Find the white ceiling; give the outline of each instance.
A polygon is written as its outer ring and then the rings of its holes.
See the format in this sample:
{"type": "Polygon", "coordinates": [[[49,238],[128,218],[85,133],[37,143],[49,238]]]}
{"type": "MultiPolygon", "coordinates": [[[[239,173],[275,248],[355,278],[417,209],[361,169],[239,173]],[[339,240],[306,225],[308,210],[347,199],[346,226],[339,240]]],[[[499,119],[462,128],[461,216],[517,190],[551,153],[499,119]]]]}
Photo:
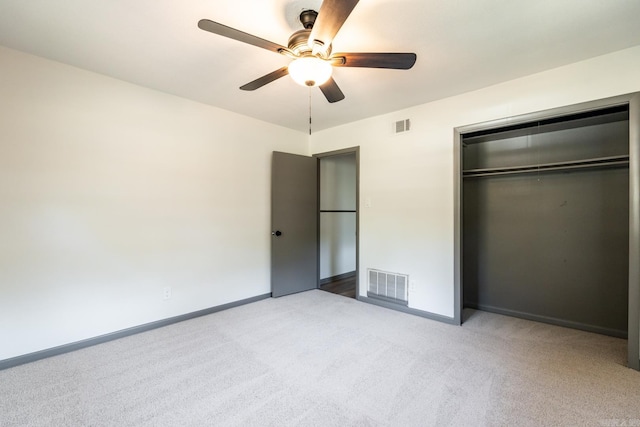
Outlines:
{"type": "MultiPolygon", "coordinates": [[[[443,98],[640,44],[640,0],[361,0],[334,40],[334,51],[359,52],[415,52],[418,58],[415,66],[409,71],[335,68],[334,78],[347,97],[341,102],[329,105],[317,88],[311,89],[311,107],[315,131],[443,98]]],[[[290,33],[301,28],[296,21],[300,11],[310,8],[318,10],[321,0],[24,0],[0,0],[0,45],[19,50],[232,111],[300,131],[308,131],[309,89],[297,85],[287,76],[253,92],[240,91],[238,87],[287,64],[286,57],[197,29],[197,21],[202,18],[213,20],[285,46],[290,33]]]]}

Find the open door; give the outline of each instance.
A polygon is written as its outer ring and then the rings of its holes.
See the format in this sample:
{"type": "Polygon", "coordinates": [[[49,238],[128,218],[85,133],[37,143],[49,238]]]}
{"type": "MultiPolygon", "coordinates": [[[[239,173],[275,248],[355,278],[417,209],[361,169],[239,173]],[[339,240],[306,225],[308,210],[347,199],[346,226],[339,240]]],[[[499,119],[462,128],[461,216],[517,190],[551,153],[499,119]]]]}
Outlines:
{"type": "Polygon", "coordinates": [[[277,297],[318,288],[318,225],[317,221],[318,209],[317,158],[278,152],[274,152],[272,160],[272,213],[271,280],[272,296],[277,297]]]}

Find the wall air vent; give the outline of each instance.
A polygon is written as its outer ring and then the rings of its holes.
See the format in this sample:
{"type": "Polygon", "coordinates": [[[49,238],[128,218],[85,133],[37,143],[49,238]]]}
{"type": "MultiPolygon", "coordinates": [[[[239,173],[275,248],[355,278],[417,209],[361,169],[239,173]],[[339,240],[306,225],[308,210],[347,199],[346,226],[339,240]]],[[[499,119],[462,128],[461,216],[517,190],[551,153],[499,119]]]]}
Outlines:
{"type": "Polygon", "coordinates": [[[410,131],[411,129],[411,123],[410,119],[406,119],[404,120],[396,121],[394,126],[395,130],[395,134],[405,133],[410,131]]]}
{"type": "Polygon", "coordinates": [[[368,289],[367,296],[403,305],[408,305],[408,275],[393,273],[372,269],[368,269],[368,289]]]}

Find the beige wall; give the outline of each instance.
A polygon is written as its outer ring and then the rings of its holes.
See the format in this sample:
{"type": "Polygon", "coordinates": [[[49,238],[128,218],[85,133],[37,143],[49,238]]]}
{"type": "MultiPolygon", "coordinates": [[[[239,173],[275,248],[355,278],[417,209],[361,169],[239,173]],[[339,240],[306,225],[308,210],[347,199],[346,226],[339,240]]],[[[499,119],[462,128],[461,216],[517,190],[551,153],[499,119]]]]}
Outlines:
{"type": "Polygon", "coordinates": [[[270,292],[270,164],[272,150],[308,154],[307,135],[8,49],[0,48],[0,344],[0,360],[270,292]],[[172,298],[163,301],[163,288],[172,287],[172,298]]]}
{"type": "Polygon", "coordinates": [[[0,360],[269,292],[270,152],[276,150],[307,155],[360,145],[360,251],[361,293],[366,293],[366,268],[376,268],[410,275],[409,307],[453,317],[453,233],[454,227],[453,128],[640,90],[640,46],[447,99],[307,135],[43,59],[0,47],[0,343],[0,360]],[[410,117],[414,130],[398,137],[392,134],[393,121],[410,117]],[[172,299],[162,300],[163,287],[172,287],[172,299]]]}
{"type": "Polygon", "coordinates": [[[360,145],[360,292],[364,297],[366,290],[366,268],[374,268],[410,275],[409,307],[452,318],[454,311],[454,128],[467,125],[633,92],[640,90],[640,46],[461,95],[315,133],[309,138],[312,154],[360,145]],[[393,121],[410,118],[413,130],[407,134],[393,135],[393,121]],[[368,200],[372,207],[364,206],[368,200]]]}

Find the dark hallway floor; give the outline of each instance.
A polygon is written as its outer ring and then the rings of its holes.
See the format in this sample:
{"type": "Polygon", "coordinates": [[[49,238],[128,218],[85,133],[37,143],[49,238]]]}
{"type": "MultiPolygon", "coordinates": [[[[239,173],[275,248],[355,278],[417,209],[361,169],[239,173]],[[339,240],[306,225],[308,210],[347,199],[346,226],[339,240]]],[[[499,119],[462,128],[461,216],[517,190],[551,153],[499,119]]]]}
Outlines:
{"type": "Polygon", "coordinates": [[[323,284],[321,284],[320,289],[328,292],[340,295],[351,298],[356,298],[356,277],[355,273],[352,275],[336,280],[323,284]]]}

